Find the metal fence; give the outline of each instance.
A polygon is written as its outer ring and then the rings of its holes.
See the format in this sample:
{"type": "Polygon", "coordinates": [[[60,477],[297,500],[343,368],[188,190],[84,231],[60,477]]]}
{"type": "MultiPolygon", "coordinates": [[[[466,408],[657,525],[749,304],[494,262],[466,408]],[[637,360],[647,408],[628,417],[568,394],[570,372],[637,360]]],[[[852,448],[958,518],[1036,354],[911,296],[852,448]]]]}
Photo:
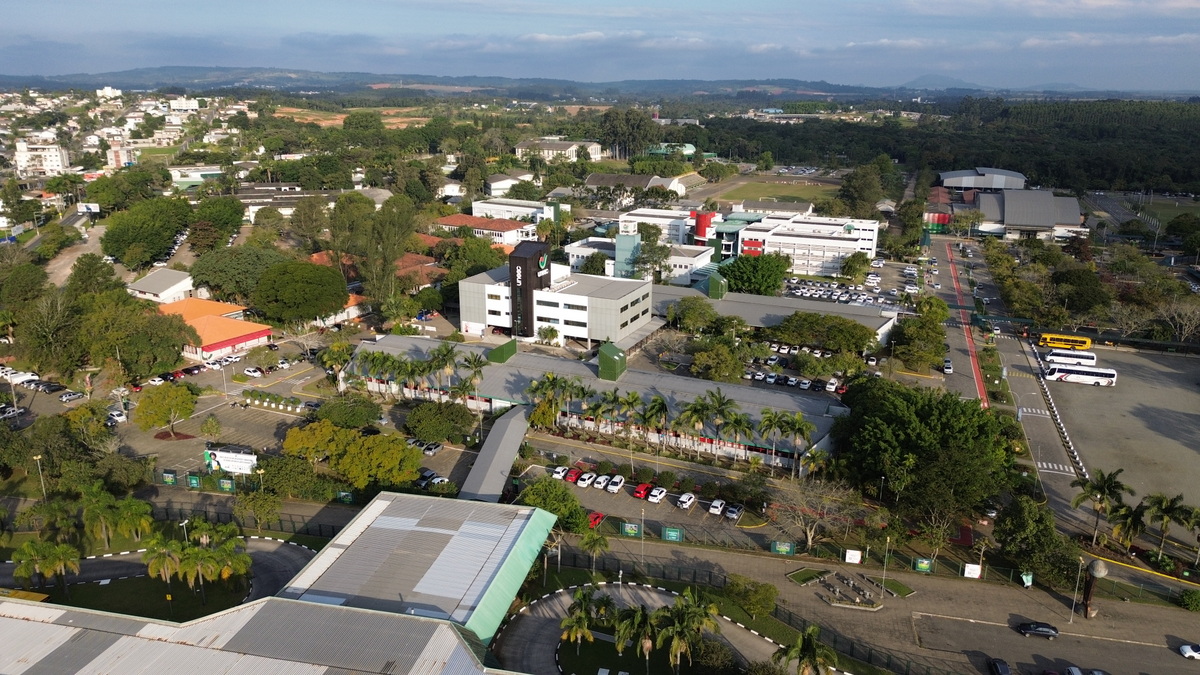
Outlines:
{"type": "MultiPolygon", "coordinates": [[[[617,555],[607,554],[595,558],[595,570],[611,575],[621,571],[630,577],[637,573],[649,579],[724,588],[728,583],[728,576],[721,570],[681,566],[679,560],[650,558],[643,560],[627,559],[617,555]]],[[[958,672],[915,659],[912,655],[899,655],[860,642],[822,626],[820,639],[838,652],[893,673],[908,675],[958,675],[958,672]]],[[[789,610],[776,605],[771,617],[801,632],[812,622],[789,610]]],[[[591,570],[592,558],[588,555],[565,549],[557,562],[568,567],[591,570]]]]}
{"type": "MultiPolygon", "coordinates": [[[[193,504],[168,507],[155,507],[152,512],[154,520],[180,522],[186,519],[203,515],[208,521],[223,523],[235,523],[247,530],[259,529],[257,524],[253,525],[238,520],[231,512],[215,510],[204,504],[193,504]]],[[[292,534],[300,534],[326,538],[333,538],[342,528],[336,525],[310,522],[308,518],[295,514],[281,514],[277,520],[261,523],[261,529],[292,534]]]]}

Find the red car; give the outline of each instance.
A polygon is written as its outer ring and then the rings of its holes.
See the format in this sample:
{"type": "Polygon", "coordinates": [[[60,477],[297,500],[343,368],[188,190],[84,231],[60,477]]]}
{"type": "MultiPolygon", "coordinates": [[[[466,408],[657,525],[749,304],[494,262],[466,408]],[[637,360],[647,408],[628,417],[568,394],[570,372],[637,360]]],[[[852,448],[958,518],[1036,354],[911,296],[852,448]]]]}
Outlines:
{"type": "Polygon", "coordinates": [[[565,480],[569,482],[575,483],[582,474],[584,472],[580,469],[576,468],[572,468],[566,473],[565,480]]]}
{"type": "Polygon", "coordinates": [[[637,486],[633,492],[633,496],[638,499],[644,499],[654,487],[652,484],[646,483],[642,483],[637,486]]]}
{"type": "Polygon", "coordinates": [[[589,528],[594,529],[599,526],[605,517],[604,513],[596,512],[592,512],[589,516],[589,528]]]}

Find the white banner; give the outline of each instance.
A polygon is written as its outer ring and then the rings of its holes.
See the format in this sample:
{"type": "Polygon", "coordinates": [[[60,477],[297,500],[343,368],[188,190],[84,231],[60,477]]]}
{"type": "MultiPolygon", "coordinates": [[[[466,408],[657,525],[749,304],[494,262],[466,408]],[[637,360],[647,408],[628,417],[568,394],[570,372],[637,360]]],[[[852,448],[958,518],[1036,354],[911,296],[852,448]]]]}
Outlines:
{"type": "Polygon", "coordinates": [[[981,578],[982,567],[977,564],[964,564],[963,575],[964,577],[977,579],[981,578]]]}
{"type": "Polygon", "coordinates": [[[83,214],[88,214],[99,215],[101,211],[101,206],[97,203],[77,203],[77,212],[83,214]]]}
{"type": "Polygon", "coordinates": [[[849,564],[862,564],[862,556],[863,552],[860,550],[846,550],[845,555],[845,562],[849,564]]]}
{"type": "Polygon", "coordinates": [[[210,471],[222,470],[228,473],[248,475],[253,473],[257,463],[257,456],[251,453],[243,453],[214,450],[205,452],[210,471]]]}

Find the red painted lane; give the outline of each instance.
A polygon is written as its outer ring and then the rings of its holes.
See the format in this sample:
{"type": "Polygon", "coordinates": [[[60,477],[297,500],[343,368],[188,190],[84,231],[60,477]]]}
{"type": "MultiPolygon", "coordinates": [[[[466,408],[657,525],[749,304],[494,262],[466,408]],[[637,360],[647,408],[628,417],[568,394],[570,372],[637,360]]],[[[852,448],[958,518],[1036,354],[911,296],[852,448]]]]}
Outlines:
{"type": "MultiPolygon", "coordinates": [[[[970,324],[970,316],[968,311],[964,309],[959,309],[960,320],[963,330],[978,396],[982,408],[989,408],[989,403],[987,397],[986,390],[983,385],[982,374],[979,365],[970,324]]],[[[965,305],[959,280],[958,272],[953,253],[952,244],[948,242],[945,244],[947,259],[951,267],[951,275],[954,285],[957,302],[960,306],[965,305]]]]}

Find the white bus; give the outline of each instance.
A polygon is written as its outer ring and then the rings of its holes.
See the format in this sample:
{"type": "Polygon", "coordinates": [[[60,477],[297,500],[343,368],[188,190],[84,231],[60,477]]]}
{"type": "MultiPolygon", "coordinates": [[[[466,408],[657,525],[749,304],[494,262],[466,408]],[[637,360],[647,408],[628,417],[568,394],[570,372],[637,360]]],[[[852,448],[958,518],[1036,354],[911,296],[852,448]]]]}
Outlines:
{"type": "Polygon", "coordinates": [[[1085,384],[1090,384],[1096,386],[1115,386],[1117,375],[1116,370],[1072,365],[1053,365],[1045,372],[1045,379],[1049,381],[1060,381],[1085,384]]]}
{"type": "Polygon", "coordinates": [[[1057,364],[1091,366],[1097,365],[1097,358],[1094,353],[1083,351],[1053,349],[1045,356],[1045,360],[1050,363],[1057,364]]]}

